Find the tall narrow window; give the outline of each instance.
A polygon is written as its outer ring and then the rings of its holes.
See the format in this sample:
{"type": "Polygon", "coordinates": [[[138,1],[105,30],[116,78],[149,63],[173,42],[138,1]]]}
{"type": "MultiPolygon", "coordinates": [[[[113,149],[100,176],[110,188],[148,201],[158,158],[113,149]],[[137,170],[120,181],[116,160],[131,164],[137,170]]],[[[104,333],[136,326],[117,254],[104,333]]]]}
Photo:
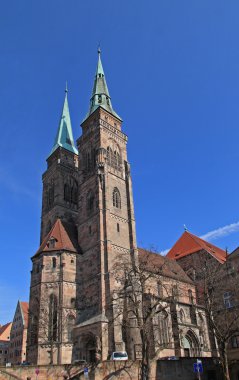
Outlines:
{"type": "Polygon", "coordinates": [[[168,345],[169,343],[169,336],[168,319],[168,315],[166,311],[163,311],[159,313],[158,320],[158,327],[157,325],[158,330],[158,334],[156,334],[157,338],[157,345],[159,345],[162,347],[164,347],[168,345]]]}
{"type": "Polygon", "coordinates": [[[190,288],[188,291],[188,292],[189,301],[192,305],[194,301],[192,290],[190,288]]]}
{"type": "Polygon", "coordinates": [[[57,298],[55,295],[51,294],[50,296],[49,303],[49,319],[48,334],[48,338],[50,342],[54,342],[57,341],[58,335],[57,333],[58,329],[57,310],[57,298]]]}
{"type": "Polygon", "coordinates": [[[70,186],[67,184],[65,184],[64,187],[64,200],[68,202],[70,201],[70,186]]]}
{"type": "Polygon", "coordinates": [[[48,208],[51,208],[53,206],[54,202],[54,183],[52,182],[47,192],[47,200],[48,208]]]}
{"type": "Polygon", "coordinates": [[[112,141],[110,146],[107,147],[107,159],[108,165],[119,171],[122,169],[122,162],[120,149],[118,145],[115,141],[112,141]]]}
{"type": "Polygon", "coordinates": [[[56,259],[54,256],[52,259],[52,268],[55,269],[56,267],[56,259]]]}
{"type": "Polygon", "coordinates": [[[172,295],[175,300],[178,300],[179,293],[178,295],[178,289],[177,285],[173,285],[172,290],[172,295]]]}
{"type": "Polygon", "coordinates": [[[181,322],[184,322],[185,320],[185,314],[182,308],[181,308],[179,312],[179,318],[181,322]]]}
{"type": "Polygon", "coordinates": [[[163,297],[163,287],[161,282],[159,281],[158,280],[157,285],[158,296],[161,298],[163,297]]]}
{"type": "Polygon", "coordinates": [[[117,208],[121,208],[121,198],[120,193],[118,189],[119,188],[114,188],[113,193],[113,206],[117,208]]]}
{"type": "Polygon", "coordinates": [[[68,318],[67,323],[67,337],[69,342],[72,341],[72,331],[75,324],[75,317],[72,315],[71,314],[68,318]]]}
{"type": "Polygon", "coordinates": [[[91,190],[90,190],[87,196],[87,211],[88,215],[92,213],[94,210],[94,196],[91,190]]]}

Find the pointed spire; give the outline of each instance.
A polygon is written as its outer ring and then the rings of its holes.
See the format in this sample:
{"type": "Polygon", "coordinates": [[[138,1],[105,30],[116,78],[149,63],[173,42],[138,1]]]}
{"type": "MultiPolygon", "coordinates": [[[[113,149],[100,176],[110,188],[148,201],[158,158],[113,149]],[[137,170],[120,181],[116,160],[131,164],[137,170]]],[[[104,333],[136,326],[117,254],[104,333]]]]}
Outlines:
{"type": "Polygon", "coordinates": [[[101,59],[101,50],[99,45],[98,50],[98,60],[95,77],[90,104],[90,108],[84,120],[92,114],[98,107],[102,107],[120,120],[122,120],[113,109],[109,92],[107,85],[105,76],[101,59]]]}
{"type": "Polygon", "coordinates": [[[60,120],[58,129],[53,148],[52,149],[50,155],[59,147],[61,147],[73,153],[78,154],[78,152],[74,144],[73,134],[72,131],[71,122],[68,103],[68,98],[67,96],[68,92],[67,81],[66,83],[65,92],[65,96],[62,113],[60,120]]]}
{"type": "Polygon", "coordinates": [[[103,76],[104,76],[104,72],[101,60],[101,50],[99,45],[98,50],[98,61],[96,73],[96,76],[100,74],[103,76]]]}

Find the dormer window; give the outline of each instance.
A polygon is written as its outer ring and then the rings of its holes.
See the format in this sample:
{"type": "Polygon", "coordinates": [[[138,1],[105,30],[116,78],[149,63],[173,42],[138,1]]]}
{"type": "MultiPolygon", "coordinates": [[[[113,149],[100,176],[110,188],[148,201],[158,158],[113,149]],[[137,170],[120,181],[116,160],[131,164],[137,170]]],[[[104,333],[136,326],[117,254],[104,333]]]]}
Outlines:
{"type": "Polygon", "coordinates": [[[100,95],[98,95],[98,103],[102,103],[102,96],[100,95]]]}
{"type": "Polygon", "coordinates": [[[55,246],[57,241],[58,240],[53,237],[51,237],[48,242],[47,245],[48,248],[51,249],[55,248],[55,246]]]}

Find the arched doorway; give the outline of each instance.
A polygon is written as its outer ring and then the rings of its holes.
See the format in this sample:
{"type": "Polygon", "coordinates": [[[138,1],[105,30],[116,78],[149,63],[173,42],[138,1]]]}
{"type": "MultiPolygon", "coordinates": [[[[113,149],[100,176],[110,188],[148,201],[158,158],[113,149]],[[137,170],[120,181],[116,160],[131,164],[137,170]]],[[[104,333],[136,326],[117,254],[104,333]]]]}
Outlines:
{"type": "Polygon", "coordinates": [[[189,330],[183,338],[182,341],[182,343],[184,351],[184,356],[187,357],[192,357],[199,356],[200,354],[200,348],[198,339],[195,334],[191,331],[189,330]]]}
{"type": "Polygon", "coordinates": [[[93,363],[98,361],[101,360],[101,342],[99,337],[91,333],[88,333],[81,336],[80,335],[79,342],[79,359],[81,359],[85,360],[89,363],[93,363]]]}
{"type": "Polygon", "coordinates": [[[86,358],[87,362],[92,363],[96,362],[96,350],[95,337],[91,335],[86,343],[86,358]]]}

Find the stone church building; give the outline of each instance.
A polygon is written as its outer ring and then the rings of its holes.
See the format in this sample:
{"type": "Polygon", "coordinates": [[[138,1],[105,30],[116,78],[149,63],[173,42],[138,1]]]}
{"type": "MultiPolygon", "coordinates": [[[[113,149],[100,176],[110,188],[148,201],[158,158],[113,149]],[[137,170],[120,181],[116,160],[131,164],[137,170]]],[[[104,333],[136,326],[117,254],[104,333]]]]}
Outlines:
{"type": "MultiPolygon", "coordinates": [[[[47,169],[43,175],[42,214],[41,218],[40,247],[32,258],[27,351],[27,360],[32,363],[41,364],[64,364],[79,360],[91,362],[98,360],[106,360],[113,351],[127,350],[130,360],[139,357],[140,343],[139,334],[132,329],[126,336],[117,320],[116,312],[110,301],[117,287],[113,269],[114,264],[121,255],[127,255],[132,266],[142,263],[146,256],[145,250],[137,249],[133,198],[130,165],[127,158],[127,136],[122,130],[122,119],[113,108],[101,60],[101,54],[99,49],[97,68],[88,112],[81,125],[82,133],[75,146],[72,130],[66,89],[62,113],[54,145],[47,159],[47,169]]],[[[204,309],[196,304],[196,289],[192,280],[175,260],[151,253],[147,258],[148,272],[152,270],[152,264],[166,268],[162,272],[162,283],[169,293],[175,292],[175,287],[180,288],[174,312],[173,319],[169,307],[165,309],[164,319],[151,322],[160,324],[160,329],[152,335],[152,353],[157,339],[164,342],[164,348],[160,351],[159,356],[212,356],[212,352],[204,309]]]]}

